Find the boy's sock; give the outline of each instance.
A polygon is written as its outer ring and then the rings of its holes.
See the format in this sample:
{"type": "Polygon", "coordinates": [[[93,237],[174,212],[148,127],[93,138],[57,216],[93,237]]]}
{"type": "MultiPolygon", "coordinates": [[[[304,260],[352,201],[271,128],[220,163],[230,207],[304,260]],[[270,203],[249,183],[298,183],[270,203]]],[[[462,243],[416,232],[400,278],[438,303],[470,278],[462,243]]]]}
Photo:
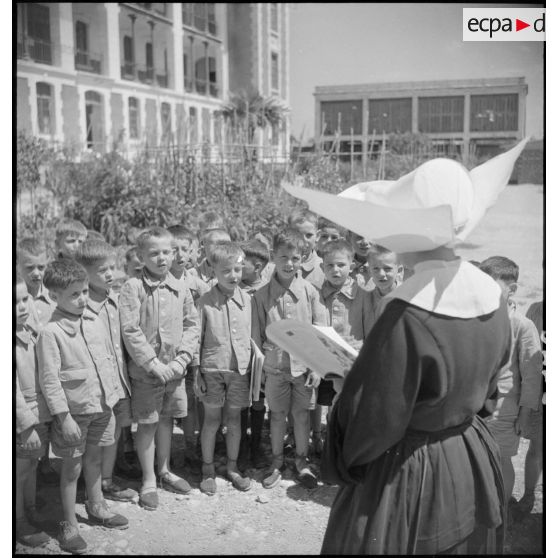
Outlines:
{"type": "Polygon", "coordinates": [[[251,445],[250,449],[251,457],[254,467],[259,468],[266,466],[266,460],[261,447],[261,436],[265,415],[265,409],[254,409],[252,408],[250,412],[251,416],[251,445]]]}

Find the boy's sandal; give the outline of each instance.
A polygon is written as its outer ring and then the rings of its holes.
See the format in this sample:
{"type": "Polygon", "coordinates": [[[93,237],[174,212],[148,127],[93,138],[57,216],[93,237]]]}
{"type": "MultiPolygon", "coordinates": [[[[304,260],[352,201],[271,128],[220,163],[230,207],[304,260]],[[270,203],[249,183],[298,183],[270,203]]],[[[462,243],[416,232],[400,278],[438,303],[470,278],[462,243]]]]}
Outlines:
{"type": "Polygon", "coordinates": [[[206,477],[201,481],[200,486],[200,491],[207,495],[211,496],[216,493],[217,489],[215,478],[211,477],[206,477]]]}
{"type": "Polygon", "coordinates": [[[251,486],[251,479],[248,477],[242,477],[238,472],[228,471],[227,474],[228,477],[231,481],[234,488],[240,491],[246,491],[250,490],[251,486]]]}
{"type": "Polygon", "coordinates": [[[81,536],[79,532],[79,528],[67,521],[62,521],[59,525],[58,541],[60,546],[60,549],[73,554],[82,554],[86,552],[87,548],[87,543],[81,536]]]}
{"type": "Polygon", "coordinates": [[[138,502],[140,506],[149,511],[153,511],[157,509],[159,503],[158,498],[157,489],[154,487],[149,487],[140,492],[138,502]]]}
{"type": "Polygon", "coordinates": [[[104,500],[101,502],[92,504],[90,503],[86,503],[86,510],[89,521],[95,524],[114,529],[126,529],[129,525],[128,519],[120,514],[112,513],[109,509],[106,502],[104,500]]]}
{"type": "Polygon", "coordinates": [[[298,480],[304,487],[308,489],[312,489],[317,487],[317,479],[316,477],[309,467],[305,467],[298,472],[298,480]]]}
{"type": "Polygon", "coordinates": [[[186,480],[179,477],[169,472],[166,472],[159,477],[160,487],[166,490],[174,493],[183,494],[187,494],[193,489],[190,485],[186,480]]]}
{"type": "Polygon", "coordinates": [[[124,502],[128,502],[133,501],[137,494],[135,490],[128,488],[122,488],[118,486],[115,482],[111,480],[109,484],[102,484],[102,491],[105,498],[115,501],[124,502]]]}
{"type": "Polygon", "coordinates": [[[274,468],[270,474],[263,479],[262,484],[264,488],[269,489],[273,488],[278,485],[278,483],[282,480],[282,476],[280,471],[278,468],[274,468]]]}
{"type": "Polygon", "coordinates": [[[26,519],[21,519],[16,522],[16,540],[22,544],[33,548],[42,546],[50,540],[50,537],[45,533],[29,523],[26,519]]]}

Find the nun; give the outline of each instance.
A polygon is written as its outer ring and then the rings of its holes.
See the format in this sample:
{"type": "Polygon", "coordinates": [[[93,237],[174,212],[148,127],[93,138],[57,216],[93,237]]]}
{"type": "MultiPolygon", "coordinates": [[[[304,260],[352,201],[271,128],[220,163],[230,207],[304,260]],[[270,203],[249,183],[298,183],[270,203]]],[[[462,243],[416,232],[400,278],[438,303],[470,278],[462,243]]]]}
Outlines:
{"type": "Polygon", "coordinates": [[[495,280],[455,254],[455,244],[465,239],[508,183],[513,167],[527,140],[523,141],[510,150],[469,171],[458,162],[447,159],[432,159],[398,180],[358,184],[336,196],[284,183],[287,192],[307,202],[312,211],[399,254],[405,267],[413,268],[414,274],[384,298],[383,311],[367,337],[352,369],[348,372],[330,414],[322,464],[322,479],[340,486],[331,509],[321,554],[497,554],[503,552],[505,502],[498,446],[479,414],[488,398],[495,393],[498,373],[509,357],[510,329],[507,305],[495,280]]]}

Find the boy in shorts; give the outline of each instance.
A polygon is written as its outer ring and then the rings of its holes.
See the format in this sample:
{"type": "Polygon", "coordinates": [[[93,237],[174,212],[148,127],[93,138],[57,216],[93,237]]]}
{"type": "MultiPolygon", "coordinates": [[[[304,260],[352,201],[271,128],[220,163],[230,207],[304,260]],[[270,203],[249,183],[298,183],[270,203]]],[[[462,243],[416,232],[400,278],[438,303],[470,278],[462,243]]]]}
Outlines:
{"type": "Polygon", "coordinates": [[[87,493],[86,511],[90,522],[107,527],[120,529],[127,528],[128,520],[121,515],[112,513],[108,508],[101,489],[101,473],[102,447],[114,444],[114,418],[112,408],[118,399],[118,388],[114,371],[114,363],[101,321],[84,314],[88,296],[88,278],[86,270],[72,259],[63,258],[47,264],[43,282],[57,305],[50,321],[40,333],[37,343],[37,354],[40,387],[53,418],[52,437],[51,441],[53,453],[62,459],[60,490],[64,520],[60,523],[59,543],[62,550],[79,553],[85,552],[88,546],[80,535],[75,510],[77,483],[82,465],[87,493]]]}
{"type": "MultiPolygon", "coordinates": [[[[89,296],[87,304],[87,312],[99,318],[104,328],[115,365],[114,373],[118,394],[118,400],[113,408],[115,423],[114,444],[104,447],[102,451],[102,490],[105,498],[117,501],[132,501],[137,493],[133,490],[119,487],[113,480],[113,471],[116,461],[118,444],[122,428],[132,426],[130,397],[131,391],[123,350],[118,309],[118,300],[111,288],[114,281],[116,266],[116,253],[113,247],[103,240],[95,239],[83,242],[75,258],[87,271],[89,282],[89,296]]],[[[121,455],[121,462],[125,461],[121,455]]]]}
{"type": "Polygon", "coordinates": [[[180,418],[187,416],[187,401],[184,380],[186,369],[196,351],[199,337],[199,320],[190,291],[183,282],[176,279],[170,272],[173,260],[172,236],[167,230],[160,227],[152,227],[139,234],[137,239],[138,255],[144,266],[142,277],[129,279],[122,287],[119,299],[122,336],[129,356],[128,367],[132,391],[132,417],[139,423],[136,435],[137,452],[143,474],[139,504],[146,509],[152,511],[158,507],[157,482],[154,465],[156,446],[159,481],[163,489],[186,495],[191,489],[189,483],[170,471],[171,442],[174,416],[180,418]]]}
{"type": "Polygon", "coordinates": [[[215,494],[216,490],[214,457],[216,434],[221,423],[223,406],[227,408],[226,419],[227,475],[236,489],[246,491],[250,489],[250,479],[241,475],[237,465],[241,434],[240,429],[241,423],[240,416],[241,408],[249,406],[249,377],[248,370],[251,352],[251,297],[239,288],[242,275],[244,255],[238,244],[229,243],[214,246],[209,255],[209,260],[218,283],[200,298],[201,327],[199,357],[200,366],[196,369],[195,386],[204,406],[204,416],[201,434],[202,458],[203,456],[201,491],[209,495],[215,494]]]}
{"type": "Polygon", "coordinates": [[[531,410],[537,410],[540,402],[541,388],[542,355],[538,332],[533,322],[515,310],[512,298],[516,291],[519,272],[519,267],[510,259],[499,256],[493,256],[481,262],[480,269],[489,275],[500,285],[504,297],[508,302],[511,327],[511,343],[510,360],[500,373],[498,381],[498,395],[495,412],[486,421],[500,448],[506,503],[511,499],[515,478],[512,457],[517,454],[520,436],[527,430],[531,410]]]}
{"type": "Polygon", "coordinates": [[[396,288],[403,281],[404,269],[398,258],[397,254],[377,244],[371,244],[367,253],[367,260],[369,273],[371,277],[371,282],[374,288],[366,298],[364,335],[368,334],[377,320],[382,310],[382,305],[383,297],[396,288]]]}
{"type": "Polygon", "coordinates": [[[71,219],[66,219],[57,224],[55,235],[55,243],[56,257],[59,259],[63,257],[69,258],[73,258],[80,246],[85,240],[87,236],[87,229],[81,222],[71,219]]]}
{"type": "Polygon", "coordinates": [[[50,540],[48,536],[35,526],[38,516],[36,509],[36,477],[38,460],[44,454],[48,439],[48,423],[51,417],[38,385],[38,375],[35,354],[35,346],[37,339],[37,332],[30,319],[30,308],[31,298],[23,279],[20,275],[16,280],[15,291],[15,307],[16,323],[15,338],[16,374],[16,507],[15,511],[16,525],[16,539],[23,544],[33,547],[41,546],[50,540]]]}
{"type": "Polygon", "coordinates": [[[299,275],[302,257],[306,244],[304,237],[296,231],[290,230],[275,235],[273,243],[273,257],[276,269],[270,281],[255,293],[252,300],[252,337],[264,355],[265,394],[271,413],[271,441],[273,458],[271,466],[263,482],[264,488],[272,488],[280,482],[283,465],[283,441],[285,433],[287,413],[292,412],[296,452],[295,464],[300,482],[310,488],[317,486],[317,479],[308,464],[308,450],[310,429],[309,418],[313,389],[319,385],[320,377],[297,361],[292,361],[288,353],[282,350],[267,339],[265,331],[269,324],[279,320],[290,318],[319,325],[326,325],[327,317],[317,289],[299,275]]]}

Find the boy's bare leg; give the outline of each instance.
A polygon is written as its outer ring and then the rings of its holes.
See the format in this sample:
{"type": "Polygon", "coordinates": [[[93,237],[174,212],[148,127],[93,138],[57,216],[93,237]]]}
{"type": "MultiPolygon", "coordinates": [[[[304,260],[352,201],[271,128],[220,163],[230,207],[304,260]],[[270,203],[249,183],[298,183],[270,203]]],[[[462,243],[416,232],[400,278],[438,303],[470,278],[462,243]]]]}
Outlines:
{"type": "Polygon", "coordinates": [[[222,407],[211,407],[204,404],[204,416],[203,425],[201,431],[201,442],[202,456],[204,465],[213,465],[214,457],[216,433],[221,423],[222,413],[222,407]]]}
{"type": "Polygon", "coordinates": [[[314,436],[321,434],[321,429],[322,409],[323,409],[322,405],[315,404],[315,409],[310,411],[311,423],[311,429],[314,436]]]}
{"type": "Polygon", "coordinates": [[[238,472],[237,461],[239,452],[241,435],[241,408],[237,407],[231,407],[227,405],[227,409],[226,413],[227,419],[227,432],[226,436],[227,458],[227,470],[230,472],[238,472]]]}
{"type": "Polygon", "coordinates": [[[119,441],[121,432],[121,428],[117,421],[115,428],[114,438],[115,440],[114,444],[102,448],[102,479],[112,479],[113,471],[116,460],[118,449],[119,441]]]}
{"type": "Polygon", "coordinates": [[[542,473],[542,436],[535,436],[530,442],[525,461],[524,482],[524,495],[521,499],[523,506],[531,510],[534,503],[534,494],[536,486],[542,473]]]}
{"type": "Polygon", "coordinates": [[[158,472],[160,476],[170,472],[170,461],[172,440],[173,422],[173,417],[160,417],[155,436],[155,440],[157,451],[157,456],[158,472]]]}
{"type": "Polygon", "coordinates": [[[515,472],[513,466],[511,457],[507,456],[501,456],[503,479],[504,483],[505,501],[507,502],[511,499],[515,480],[515,472]]]}
{"type": "Polygon", "coordinates": [[[310,420],[309,411],[306,409],[301,409],[294,407],[291,409],[294,425],[294,433],[296,448],[296,454],[299,456],[307,456],[308,454],[310,420]]]}
{"type": "Polygon", "coordinates": [[[283,456],[283,441],[285,434],[287,425],[286,421],[287,413],[282,411],[270,411],[270,432],[272,452],[273,457],[279,456],[283,456]]]}
{"type": "Polygon", "coordinates": [[[83,458],[83,467],[84,477],[87,493],[87,497],[89,504],[97,504],[103,502],[103,496],[101,486],[102,481],[101,474],[101,467],[103,455],[103,447],[87,444],[83,458]]]}
{"type": "Polygon", "coordinates": [[[139,423],[136,434],[136,442],[138,459],[142,469],[142,490],[149,488],[156,488],[157,485],[154,467],[155,447],[155,434],[158,427],[158,422],[153,423],[139,423]]]}
{"type": "Polygon", "coordinates": [[[64,520],[77,527],[78,524],[75,512],[75,508],[77,488],[77,483],[82,467],[82,459],[80,455],[79,457],[63,457],[60,478],[60,490],[63,513],[64,520]]]}

